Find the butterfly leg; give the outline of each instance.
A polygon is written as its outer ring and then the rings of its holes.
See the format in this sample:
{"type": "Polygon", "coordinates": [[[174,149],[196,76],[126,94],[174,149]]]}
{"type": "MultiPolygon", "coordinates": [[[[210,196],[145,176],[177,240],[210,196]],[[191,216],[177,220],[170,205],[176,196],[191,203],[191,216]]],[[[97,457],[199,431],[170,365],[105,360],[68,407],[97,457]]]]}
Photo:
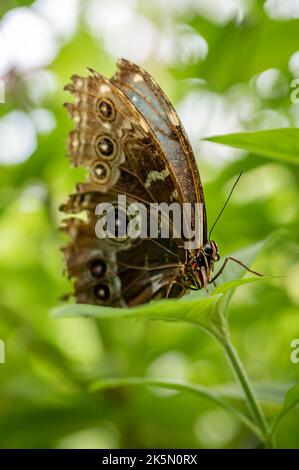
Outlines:
{"type": "Polygon", "coordinates": [[[227,257],[216,275],[211,279],[210,283],[214,283],[217,278],[222,274],[229,260],[237,263],[247,270],[249,272],[258,276],[262,277],[264,275],[262,274],[257,272],[253,270],[252,270],[242,262],[239,260],[233,257],[227,257]]]}
{"type": "Polygon", "coordinates": [[[185,292],[185,286],[180,282],[175,279],[173,279],[170,283],[167,290],[166,294],[165,299],[168,299],[173,285],[177,285],[182,287],[184,290],[185,292]]]}
{"type": "Polygon", "coordinates": [[[201,270],[203,282],[203,285],[207,293],[209,293],[208,284],[208,279],[207,277],[205,268],[202,265],[201,270]]]}
{"type": "Polygon", "coordinates": [[[165,299],[168,299],[169,296],[173,285],[174,285],[176,281],[174,280],[169,284],[166,294],[165,299]]]}

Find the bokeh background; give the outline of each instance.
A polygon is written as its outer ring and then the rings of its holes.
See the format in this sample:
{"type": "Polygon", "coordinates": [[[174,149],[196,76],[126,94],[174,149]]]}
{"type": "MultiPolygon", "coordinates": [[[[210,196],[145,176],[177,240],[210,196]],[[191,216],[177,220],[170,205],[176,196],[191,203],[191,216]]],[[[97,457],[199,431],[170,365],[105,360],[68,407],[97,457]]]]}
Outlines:
{"type": "MultiPolygon", "coordinates": [[[[210,337],[188,325],[126,320],[53,319],[49,312],[71,288],[63,273],[63,259],[59,250],[66,240],[57,230],[61,217],[57,207],[84,176],[82,169],[71,169],[65,155],[66,136],[72,126],[61,104],[69,99],[63,88],[73,73],[86,74],[87,65],[108,76],[114,74],[116,57],[125,57],[143,66],[155,77],[176,107],[189,135],[198,160],[207,200],[209,220],[213,221],[225,200],[234,177],[243,169],[245,173],[215,233],[222,254],[247,246],[266,237],[277,229],[284,229],[282,239],[258,258],[255,267],[266,274],[286,276],[269,283],[259,283],[240,288],[235,294],[230,314],[233,339],[252,379],[261,382],[274,382],[283,388],[299,379],[299,366],[290,362],[291,341],[299,336],[299,269],[298,168],[200,140],[207,135],[299,125],[299,104],[290,102],[292,80],[299,77],[299,2],[295,0],[83,0],[0,0],[0,74],[5,85],[5,102],[0,105],[0,337],[6,343],[6,364],[0,364],[0,448],[87,448],[164,447],[235,448],[256,446],[255,439],[232,417],[205,400],[152,388],[120,389],[94,394],[87,392],[87,385],[95,379],[110,376],[146,376],[178,378],[210,386],[229,384],[234,380],[219,347],[210,337]]],[[[278,443],[281,447],[299,447],[298,408],[285,418],[279,428],[278,443]]],[[[280,408],[275,402],[265,401],[264,405],[269,417],[280,408]]]]}

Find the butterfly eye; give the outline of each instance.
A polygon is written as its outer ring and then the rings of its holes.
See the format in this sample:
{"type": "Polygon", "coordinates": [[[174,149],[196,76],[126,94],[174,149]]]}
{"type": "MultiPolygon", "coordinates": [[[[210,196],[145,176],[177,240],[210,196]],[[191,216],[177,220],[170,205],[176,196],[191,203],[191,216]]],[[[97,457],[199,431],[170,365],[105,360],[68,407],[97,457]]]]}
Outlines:
{"type": "Polygon", "coordinates": [[[115,117],[115,109],[111,101],[107,99],[99,99],[96,105],[98,116],[104,120],[107,120],[112,121],[115,117]]]}
{"type": "Polygon", "coordinates": [[[209,256],[212,255],[213,251],[211,246],[208,242],[205,246],[204,244],[204,253],[209,256]]]}
{"type": "Polygon", "coordinates": [[[109,287],[105,284],[97,284],[94,288],[94,295],[97,299],[102,301],[106,301],[109,299],[110,295],[110,291],[109,287]]]}
{"type": "Polygon", "coordinates": [[[90,267],[90,270],[93,277],[98,278],[102,277],[105,274],[106,270],[106,264],[101,260],[97,259],[93,261],[90,267]]]}
{"type": "Polygon", "coordinates": [[[110,170],[109,166],[106,163],[102,162],[98,162],[93,168],[93,174],[95,178],[98,182],[103,184],[107,182],[110,176],[110,170]]]}

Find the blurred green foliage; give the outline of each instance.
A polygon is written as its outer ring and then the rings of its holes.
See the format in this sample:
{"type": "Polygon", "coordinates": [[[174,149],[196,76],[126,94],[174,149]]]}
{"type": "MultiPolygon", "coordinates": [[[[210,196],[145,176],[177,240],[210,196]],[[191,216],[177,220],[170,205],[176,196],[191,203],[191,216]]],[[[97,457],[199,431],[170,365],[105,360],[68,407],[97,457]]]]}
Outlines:
{"type": "MultiPolygon", "coordinates": [[[[0,448],[108,447],[235,448],[256,446],[256,440],[234,417],[203,398],[154,388],[119,388],[91,393],[88,388],[90,383],[106,377],[155,377],[181,379],[206,386],[228,389],[233,378],[218,345],[191,325],[117,318],[109,320],[75,318],[53,319],[48,312],[59,303],[60,297],[73,289],[63,275],[63,260],[59,249],[66,241],[57,229],[61,218],[57,207],[83,177],[85,171],[70,169],[65,153],[66,136],[72,126],[61,104],[70,98],[62,90],[72,73],[85,74],[87,65],[108,76],[113,73],[117,46],[126,40],[120,27],[111,37],[99,24],[97,35],[91,25],[86,12],[91,1],[81,1],[76,29],[66,38],[58,34],[57,56],[39,68],[28,69],[14,65],[3,74],[6,86],[6,102],[0,106],[0,147],[4,145],[1,123],[6,116],[17,110],[30,117],[35,126],[37,143],[33,152],[18,163],[3,164],[0,168],[0,338],[6,342],[6,364],[0,364],[0,448]],[[42,130],[40,125],[46,116],[54,118],[55,125],[42,130]],[[45,84],[45,92],[37,93],[40,83],[45,84]],[[33,114],[41,109],[49,114],[33,114]],[[46,75],[38,75],[42,68],[46,75]]],[[[299,366],[290,361],[291,341],[299,336],[299,206],[298,167],[282,160],[270,160],[260,155],[240,153],[230,150],[226,154],[217,156],[216,143],[199,144],[200,137],[235,131],[269,129],[275,127],[299,126],[299,105],[291,102],[291,81],[299,75],[299,68],[292,65],[291,56],[299,49],[298,38],[299,19],[272,18],[263,1],[239,2],[246,5],[243,16],[235,14],[219,19],[187,0],[183,9],[175,7],[179,3],[169,0],[167,10],[160,11],[159,2],[101,2],[94,2],[102,12],[113,14],[112,3],[119,12],[122,5],[135,10],[155,28],[156,46],[139,61],[158,81],[188,124],[190,113],[195,124],[202,129],[204,123],[196,118],[203,106],[206,111],[204,132],[192,137],[205,190],[209,221],[214,220],[223,204],[235,175],[244,170],[244,175],[223,217],[214,232],[222,255],[257,242],[281,227],[285,231],[279,242],[263,251],[254,265],[257,270],[271,276],[281,275],[285,277],[270,282],[249,284],[236,291],[231,305],[230,320],[233,340],[253,381],[274,383],[284,391],[299,380],[299,366]],[[179,54],[157,39],[167,33],[170,37],[178,33],[179,54]],[[204,53],[193,46],[194,35],[201,39],[196,43],[209,49],[204,53]],[[235,112],[236,128],[229,128],[229,113],[235,112]],[[220,120],[224,128],[212,125],[220,120]]],[[[299,447],[298,421],[299,411],[295,407],[278,425],[277,440],[280,447],[299,447]]],[[[12,8],[34,3],[8,0],[1,3],[2,22],[12,8]]],[[[266,414],[271,419],[281,406],[266,396],[263,401],[266,414]]],[[[129,42],[121,52],[131,58],[133,45],[129,42]]],[[[245,408],[239,397],[230,395],[232,400],[245,408]]],[[[22,148],[19,136],[14,137],[22,148]]]]}

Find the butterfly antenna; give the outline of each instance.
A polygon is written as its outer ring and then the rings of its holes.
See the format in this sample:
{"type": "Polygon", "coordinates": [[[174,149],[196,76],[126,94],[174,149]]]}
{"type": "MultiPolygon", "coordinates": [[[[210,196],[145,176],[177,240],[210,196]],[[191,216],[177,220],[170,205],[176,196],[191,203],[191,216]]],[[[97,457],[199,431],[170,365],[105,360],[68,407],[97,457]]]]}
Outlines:
{"type": "Polygon", "coordinates": [[[240,179],[243,173],[243,169],[241,172],[234,183],[232,188],[220,212],[210,230],[208,240],[212,239],[211,238],[211,235],[214,228],[219,220],[225,209],[232,195],[234,190],[240,179]]]}

